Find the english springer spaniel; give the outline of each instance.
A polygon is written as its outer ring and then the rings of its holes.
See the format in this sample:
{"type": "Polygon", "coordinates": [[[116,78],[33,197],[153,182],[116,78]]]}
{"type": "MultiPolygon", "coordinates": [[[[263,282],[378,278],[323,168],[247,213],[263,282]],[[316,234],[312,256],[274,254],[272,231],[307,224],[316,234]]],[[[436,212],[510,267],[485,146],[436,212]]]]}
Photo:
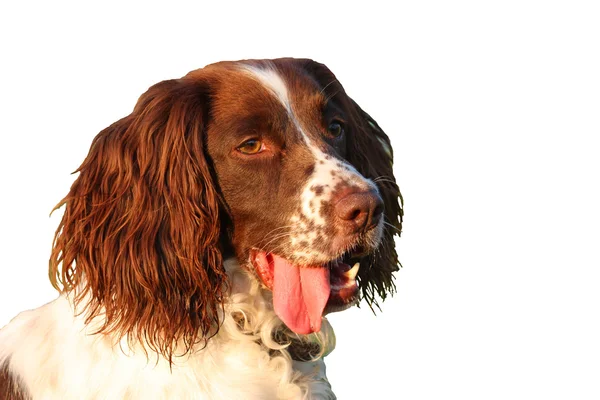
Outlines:
{"type": "Polygon", "coordinates": [[[399,190],[393,175],[391,142],[375,121],[348,97],[336,77],[323,65],[303,58],[221,62],[191,72],[182,78],[159,82],[142,95],[131,113],[97,134],[69,192],[56,208],[64,207],[64,214],[55,235],[49,270],[50,281],[61,292],[57,299],[39,308],[21,313],[0,331],[0,398],[5,399],[266,399],[335,398],[325,375],[323,357],[334,348],[333,330],[323,315],[350,307],[362,299],[371,307],[395,290],[392,273],[399,268],[393,238],[400,233],[402,217],[399,190]]]}

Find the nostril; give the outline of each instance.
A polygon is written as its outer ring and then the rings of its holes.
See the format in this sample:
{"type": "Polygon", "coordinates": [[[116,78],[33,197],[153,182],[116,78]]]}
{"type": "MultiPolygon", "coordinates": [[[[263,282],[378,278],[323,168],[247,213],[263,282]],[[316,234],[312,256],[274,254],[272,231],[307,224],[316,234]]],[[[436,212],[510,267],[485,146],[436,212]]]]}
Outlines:
{"type": "Polygon", "coordinates": [[[362,211],[359,209],[354,209],[353,211],[352,209],[348,216],[348,218],[344,218],[344,219],[351,220],[356,220],[360,215],[362,211]]]}
{"type": "Polygon", "coordinates": [[[379,223],[383,210],[383,203],[380,197],[376,192],[369,191],[367,192],[355,192],[348,194],[340,199],[335,205],[335,213],[339,220],[344,223],[345,229],[352,233],[362,230],[370,229],[379,223]]]}
{"type": "Polygon", "coordinates": [[[355,221],[360,219],[364,217],[368,213],[369,209],[368,204],[363,197],[358,194],[352,194],[345,197],[338,201],[335,207],[335,211],[338,218],[345,221],[355,221]]]}

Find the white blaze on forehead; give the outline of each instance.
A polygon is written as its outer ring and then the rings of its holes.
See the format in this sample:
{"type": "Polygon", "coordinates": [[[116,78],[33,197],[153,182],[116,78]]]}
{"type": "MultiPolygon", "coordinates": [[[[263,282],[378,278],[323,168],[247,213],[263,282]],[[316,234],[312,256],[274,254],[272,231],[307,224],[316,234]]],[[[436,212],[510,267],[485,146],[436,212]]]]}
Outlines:
{"type": "Polygon", "coordinates": [[[243,69],[250,74],[274,94],[285,108],[290,119],[306,143],[310,145],[309,140],[302,128],[292,109],[291,103],[287,86],[284,80],[274,69],[274,67],[261,68],[249,65],[243,65],[243,69]]]}
{"type": "Polygon", "coordinates": [[[244,65],[243,69],[248,72],[265,86],[272,91],[290,114],[292,114],[290,101],[289,99],[287,87],[284,81],[278,73],[273,68],[261,68],[249,65],[244,65]]]}

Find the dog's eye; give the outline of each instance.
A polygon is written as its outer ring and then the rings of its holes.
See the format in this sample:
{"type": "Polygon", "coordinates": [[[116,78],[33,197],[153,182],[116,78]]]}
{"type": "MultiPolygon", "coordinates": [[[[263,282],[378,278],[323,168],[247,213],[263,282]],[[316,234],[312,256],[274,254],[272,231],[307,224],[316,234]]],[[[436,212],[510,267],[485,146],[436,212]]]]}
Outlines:
{"type": "Polygon", "coordinates": [[[259,153],[264,150],[264,148],[263,144],[260,140],[256,139],[251,139],[246,141],[239,146],[237,148],[238,151],[244,154],[251,155],[259,153]]]}
{"type": "Polygon", "coordinates": [[[344,132],[344,128],[341,122],[339,121],[333,121],[328,125],[328,130],[331,136],[335,138],[340,137],[344,132]]]}

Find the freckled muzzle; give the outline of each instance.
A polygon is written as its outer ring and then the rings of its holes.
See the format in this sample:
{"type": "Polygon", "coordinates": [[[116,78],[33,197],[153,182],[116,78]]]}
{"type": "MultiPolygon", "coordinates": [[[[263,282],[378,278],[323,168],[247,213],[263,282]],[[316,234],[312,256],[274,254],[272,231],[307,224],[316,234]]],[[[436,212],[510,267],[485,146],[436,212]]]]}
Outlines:
{"type": "Polygon", "coordinates": [[[341,184],[329,191],[327,200],[323,199],[323,194],[330,185],[326,184],[321,187],[311,187],[317,196],[312,200],[320,205],[321,225],[303,215],[295,226],[299,231],[294,232],[296,237],[303,237],[305,241],[298,244],[300,248],[308,248],[306,253],[301,253],[292,241],[290,248],[280,247],[277,253],[267,250],[253,249],[250,254],[250,261],[262,283],[273,292],[274,310],[289,329],[300,334],[320,331],[322,315],[344,310],[357,303],[359,290],[356,278],[360,265],[352,262],[357,260],[357,255],[370,253],[380,244],[384,209],[383,201],[377,190],[368,185],[369,181],[365,180],[363,187],[353,184],[341,184]]]}

